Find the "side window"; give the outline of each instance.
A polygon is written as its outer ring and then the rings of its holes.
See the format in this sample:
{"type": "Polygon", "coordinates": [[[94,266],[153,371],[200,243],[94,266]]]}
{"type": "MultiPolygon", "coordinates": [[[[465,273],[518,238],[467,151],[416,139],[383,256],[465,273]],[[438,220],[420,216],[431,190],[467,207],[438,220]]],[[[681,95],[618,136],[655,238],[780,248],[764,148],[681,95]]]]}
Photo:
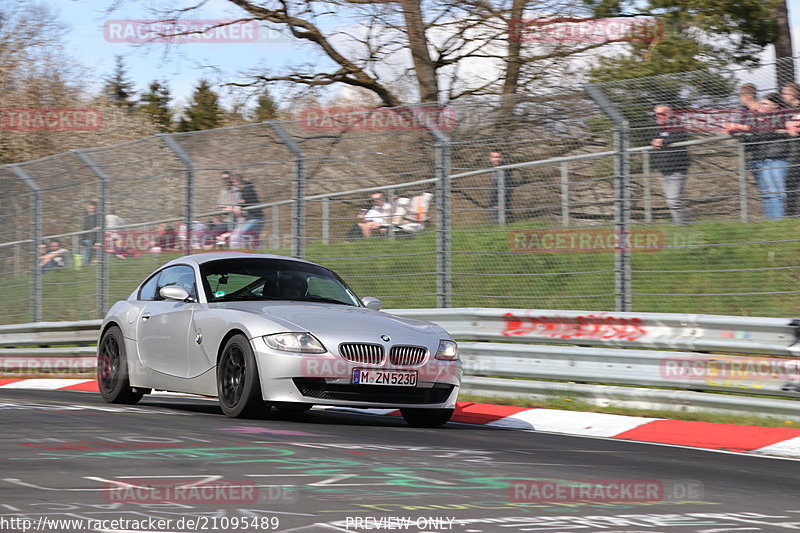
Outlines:
{"type": "Polygon", "coordinates": [[[155,292],[155,300],[160,301],[165,299],[159,295],[161,288],[168,286],[180,286],[187,290],[190,296],[196,300],[195,277],[194,270],[189,266],[178,265],[166,269],[162,271],[158,279],[157,288],[155,292]]]}
{"type": "Polygon", "coordinates": [[[160,275],[161,274],[157,273],[148,280],[141,288],[139,293],[138,300],[151,301],[155,299],[156,293],[156,289],[158,281],[160,275]]]}
{"type": "Polygon", "coordinates": [[[314,296],[328,298],[345,302],[352,301],[349,297],[342,286],[332,279],[321,278],[312,276],[308,278],[308,296],[314,296]]]}

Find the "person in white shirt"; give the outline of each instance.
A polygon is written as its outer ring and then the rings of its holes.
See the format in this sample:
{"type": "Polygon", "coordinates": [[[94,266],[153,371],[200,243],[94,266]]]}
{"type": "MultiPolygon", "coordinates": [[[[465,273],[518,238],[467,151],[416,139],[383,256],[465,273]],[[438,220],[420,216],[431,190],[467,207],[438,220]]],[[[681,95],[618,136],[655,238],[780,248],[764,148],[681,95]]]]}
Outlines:
{"type": "Polygon", "coordinates": [[[385,199],[384,195],[379,192],[371,195],[372,205],[366,212],[362,212],[359,216],[361,220],[358,224],[364,238],[370,238],[375,231],[386,233],[386,219],[391,213],[392,207],[385,199]]]}

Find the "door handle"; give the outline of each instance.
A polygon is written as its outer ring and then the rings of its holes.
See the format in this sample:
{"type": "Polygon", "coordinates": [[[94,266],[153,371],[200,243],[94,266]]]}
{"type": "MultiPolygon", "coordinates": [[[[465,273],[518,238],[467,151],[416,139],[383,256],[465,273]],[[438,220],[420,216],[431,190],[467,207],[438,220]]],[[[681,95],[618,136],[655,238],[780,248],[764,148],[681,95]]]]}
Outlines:
{"type": "Polygon", "coordinates": [[[142,320],[144,321],[148,320],[151,316],[150,314],[146,314],[141,316],[142,320]]]}

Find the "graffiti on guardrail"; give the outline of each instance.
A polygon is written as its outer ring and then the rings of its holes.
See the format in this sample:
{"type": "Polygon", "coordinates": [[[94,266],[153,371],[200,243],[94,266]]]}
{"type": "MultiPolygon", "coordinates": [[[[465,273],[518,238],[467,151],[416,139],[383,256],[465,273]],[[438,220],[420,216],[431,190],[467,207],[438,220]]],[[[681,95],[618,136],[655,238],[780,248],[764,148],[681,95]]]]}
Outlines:
{"type": "Polygon", "coordinates": [[[634,341],[648,334],[639,317],[618,317],[605,313],[600,313],[571,317],[555,315],[551,316],[534,316],[520,317],[512,313],[505,313],[505,327],[501,333],[504,337],[523,336],[568,339],[598,339],[634,341]]]}

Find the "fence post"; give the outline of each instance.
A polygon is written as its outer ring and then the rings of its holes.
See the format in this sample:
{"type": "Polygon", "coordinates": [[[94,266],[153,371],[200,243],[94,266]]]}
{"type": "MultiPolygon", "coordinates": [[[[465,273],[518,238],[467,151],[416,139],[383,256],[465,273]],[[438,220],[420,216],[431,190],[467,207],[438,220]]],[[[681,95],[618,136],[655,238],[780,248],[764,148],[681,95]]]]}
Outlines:
{"type": "Polygon", "coordinates": [[[569,171],[567,161],[560,164],[561,176],[561,200],[562,222],[562,227],[569,227],[570,222],[569,193],[569,171]]]}
{"type": "Polygon", "coordinates": [[[33,322],[41,322],[41,304],[42,290],[41,269],[38,263],[38,246],[42,239],[42,222],[41,189],[31,176],[21,168],[13,164],[8,166],[15,175],[19,178],[32,190],[34,202],[33,215],[33,240],[31,245],[32,269],[33,282],[32,291],[32,308],[33,322]]]}
{"type": "Polygon", "coordinates": [[[497,173],[497,190],[498,212],[497,221],[498,225],[505,225],[507,220],[506,212],[507,210],[506,200],[507,188],[510,184],[506,183],[506,170],[498,170],[497,173]]]}
{"type": "MultiPolygon", "coordinates": [[[[435,129],[429,130],[436,140],[435,147],[436,203],[437,227],[437,307],[446,308],[451,306],[452,294],[451,243],[450,227],[451,223],[451,184],[450,180],[451,166],[451,149],[449,136],[435,129]]],[[[500,216],[504,217],[503,203],[504,194],[500,194],[501,204],[500,216]]]]}
{"type": "Polygon", "coordinates": [[[100,270],[97,282],[98,288],[98,298],[97,302],[98,312],[98,316],[103,317],[108,307],[109,263],[103,250],[105,241],[106,229],[106,217],[108,198],[108,185],[110,181],[109,177],[105,172],[87,153],[82,150],[73,150],[81,160],[99,179],[99,193],[100,197],[97,210],[100,226],[101,249],[99,254],[100,270]]]}
{"type": "Polygon", "coordinates": [[[325,245],[329,244],[330,232],[330,199],[326,197],[322,199],[322,244],[325,245]]]}
{"type": "Polygon", "coordinates": [[[292,256],[302,259],[305,255],[305,190],[306,180],[304,166],[304,154],[298,145],[279,121],[265,121],[266,125],[272,129],[282,142],[294,155],[295,167],[295,175],[293,179],[293,204],[292,227],[293,240],[292,249],[292,256]]]}
{"type": "Polygon", "coordinates": [[[748,218],[747,175],[747,162],[744,143],[738,143],[738,150],[739,176],[739,188],[740,220],[743,222],[747,222],[748,218]]]}
{"type": "Polygon", "coordinates": [[[273,249],[277,249],[281,247],[280,236],[280,205],[276,204],[272,206],[272,222],[271,235],[272,245],[273,249]]]}
{"type": "Polygon", "coordinates": [[[187,254],[192,254],[192,242],[194,242],[193,229],[192,225],[193,219],[193,199],[194,177],[194,168],[192,159],[183,149],[171,134],[167,134],[161,133],[156,136],[162,138],[167,146],[181,161],[185,165],[187,174],[186,183],[187,190],[186,193],[186,218],[187,254]]]}
{"type": "Polygon", "coordinates": [[[14,275],[17,279],[21,274],[21,260],[19,248],[19,244],[14,244],[13,248],[14,262],[14,275]]]}
{"type": "Polygon", "coordinates": [[[395,188],[389,188],[387,192],[386,198],[392,207],[389,218],[388,223],[387,234],[389,238],[395,238],[395,228],[394,223],[395,214],[397,207],[394,201],[395,193],[395,188]]]}
{"type": "Polygon", "coordinates": [[[616,153],[615,162],[615,182],[614,186],[615,198],[615,230],[617,234],[617,245],[615,251],[615,296],[617,312],[629,312],[631,307],[631,275],[630,250],[625,246],[630,230],[630,194],[629,190],[630,180],[629,139],[629,123],[614,103],[610,101],[603,91],[595,85],[589,83],[584,86],[587,93],[611,120],[615,124],[614,147],[616,153]]]}
{"type": "Polygon", "coordinates": [[[642,154],[643,178],[644,211],[644,220],[646,224],[652,224],[652,201],[651,180],[650,157],[650,152],[645,150],[642,154]]]}

